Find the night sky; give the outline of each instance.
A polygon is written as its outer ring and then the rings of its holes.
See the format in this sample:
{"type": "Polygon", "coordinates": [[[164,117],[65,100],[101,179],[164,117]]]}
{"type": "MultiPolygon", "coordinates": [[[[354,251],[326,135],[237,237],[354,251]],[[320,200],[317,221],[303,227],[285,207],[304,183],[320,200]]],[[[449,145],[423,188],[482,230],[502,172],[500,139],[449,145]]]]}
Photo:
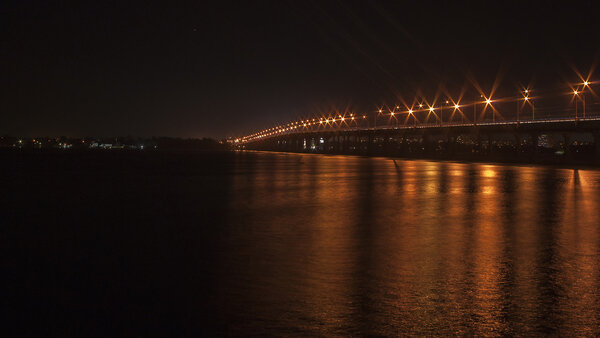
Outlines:
{"type": "Polygon", "coordinates": [[[372,110],[384,102],[394,104],[400,97],[409,100],[419,93],[430,97],[444,87],[453,95],[470,82],[468,73],[487,91],[497,78],[501,78],[499,93],[512,94],[520,84],[553,89],[577,80],[574,68],[587,75],[600,56],[600,23],[598,7],[590,0],[554,4],[549,1],[508,3],[483,1],[470,3],[423,1],[307,1],[198,1],[194,3],[113,1],[78,2],[26,1],[2,1],[0,5],[1,55],[0,134],[22,135],[111,136],[115,135],[205,137],[221,137],[241,135],[309,114],[334,109],[372,110]]]}

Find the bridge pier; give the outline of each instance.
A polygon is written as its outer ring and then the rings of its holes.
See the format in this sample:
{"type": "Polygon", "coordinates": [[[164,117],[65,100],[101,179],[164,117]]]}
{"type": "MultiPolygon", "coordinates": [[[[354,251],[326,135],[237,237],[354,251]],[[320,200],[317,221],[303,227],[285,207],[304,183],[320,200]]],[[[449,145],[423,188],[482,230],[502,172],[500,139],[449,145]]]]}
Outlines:
{"type": "Polygon", "coordinates": [[[599,164],[600,164],[600,130],[598,130],[594,132],[593,137],[594,135],[595,154],[595,162],[599,164]]]}
{"type": "Polygon", "coordinates": [[[517,152],[516,157],[520,159],[523,152],[522,149],[522,142],[520,133],[518,130],[513,133],[513,136],[515,144],[515,151],[517,152]]]}
{"type": "Polygon", "coordinates": [[[405,132],[401,134],[400,152],[401,156],[405,156],[407,153],[407,141],[406,139],[407,133],[405,130],[405,132]]]}
{"type": "Polygon", "coordinates": [[[482,139],[481,134],[478,129],[476,132],[476,138],[475,149],[478,154],[481,154],[482,148],[482,139]]]}
{"type": "Polygon", "coordinates": [[[531,158],[534,159],[536,158],[538,153],[539,153],[538,144],[540,134],[536,132],[534,132],[529,135],[531,135],[532,145],[532,153],[531,158]]]}
{"type": "Polygon", "coordinates": [[[564,133],[562,134],[564,143],[563,148],[564,152],[564,156],[569,159],[570,157],[571,159],[571,144],[572,142],[570,133],[564,133]]]}
{"type": "Polygon", "coordinates": [[[446,133],[446,148],[445,150],[447,157],[450,157],[454,155],[455,150],[456,136],[451,133],[448,130],[446,133]]]}

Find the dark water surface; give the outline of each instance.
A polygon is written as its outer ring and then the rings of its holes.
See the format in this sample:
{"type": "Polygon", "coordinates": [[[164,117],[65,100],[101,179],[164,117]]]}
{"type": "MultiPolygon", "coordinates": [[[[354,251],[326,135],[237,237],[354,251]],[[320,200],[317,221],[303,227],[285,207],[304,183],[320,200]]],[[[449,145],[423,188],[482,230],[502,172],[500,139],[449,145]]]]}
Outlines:
{"type": "Polygon", "coordinates": [[[173,154],[161,153],[132,153],[32,154],[2,153],[0,222],[2,226],[3,274],[10,284],[8,302],[11,335],[102,336],[162,335],[177,336],[201,333],[228,335],[397,335],[401,334],[570,335],[600,335],[600,171],[544,167],[395,160],[384,158],[263,153],[173,154]]]}

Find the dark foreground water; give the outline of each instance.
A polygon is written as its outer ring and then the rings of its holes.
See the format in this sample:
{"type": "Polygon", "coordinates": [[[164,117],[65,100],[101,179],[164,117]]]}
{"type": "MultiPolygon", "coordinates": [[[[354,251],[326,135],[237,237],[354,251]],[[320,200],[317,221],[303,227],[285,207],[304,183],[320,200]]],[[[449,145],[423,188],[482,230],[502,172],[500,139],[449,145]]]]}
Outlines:
{"type": "Polygon", "coordinates": [[[263,153],[177,154],[153,153],[95,153],[35,154],[4,153],[2,159],[0,219],[3,251],[2,277],[9,285],[5,299],[9,336],[175,336],[199,334],[238,335],[396,335],[403,334],[566,335],[600,335],[600,171],[562,169],[546,167],[395,160],[384,158],[263,153]]]}

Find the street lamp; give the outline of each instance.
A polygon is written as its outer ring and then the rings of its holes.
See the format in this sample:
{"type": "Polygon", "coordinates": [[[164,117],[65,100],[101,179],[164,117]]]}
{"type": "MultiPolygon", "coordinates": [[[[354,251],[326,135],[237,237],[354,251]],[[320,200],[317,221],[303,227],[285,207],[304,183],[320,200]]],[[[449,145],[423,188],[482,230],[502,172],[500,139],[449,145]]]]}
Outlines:
{"type": "MultiPolygon", "coordinates": [[[[486,98],[485,102],[487,106],[491,104],[492,100],[488,98],[486,98]]],[[[492,122],[495,122],[495,112],[493,108],[492,109],[492,122]]]]}
{"type": "Polygon", "coordinates": [[[414,121],[414,125],[416,126],[416,118],[413,113],[413,110],[411,109],[408,110],[409,117],[412,116],[414,121]]]}
{"type": "Polygon", "coordinates": [[[443,109],[446,104],[446,107],[449,103],[449,102],[447,99],[445,102],[445,105],[441,105],[440,112],[440,125],[442,125],[443,121],[443,109]]]}
{"type": "MultiPolygon", "coordinates": [[[[434,116],[436,116],[437,119],[437,116],[434,111],[434,107],[432,106],[429,107],[429,112],[434,114],[434,116]]],[[[439,121],[439,118],[438,119],[439,121]]]]}
{"type": "Polygon", "coordinates": [[[574,90],[573,92],[575,105],[575,118],[577,121],[578,117],[577,100],[579,92],[578,90],[574,90]]]}
{"type": "Polygon", "coordinates": [[[531,106],[532,110],[532,120],[536,119],[535,118],[535,108],[533,102],[528,95],[532,92],[531,91],[527,89],[525,89],[522,94],[523,96],[523,100],[524,100],[523,104],[520,104],[520,102],[517,102],[517,122],[521,121],[520,120],[520,115],[521,109],[525,104],[529,104],[531,106]]]}
{"type": "Polygon", "coordinates": [[[584,88],[589,86],[589,82],[588,81],[584,81],[583,84],[582,92],[583,110],[583,116],[585,119],[586,115],[586,94],[584,90],[584,88]]]}
{"type": "MultiPolygon", "coordinates": [[[[473,121],[474,125],[477,125],[477,115],[476,117],[477,112],[476,110],[478,102],[477,103],[477,99],[474,103],[474,117],[473,121]]],[[[480,98],[483,98],[484,97],[482,93],[480,96],[480,98]]]]}
{"type": "Polygon", "coordinates": [[[456,111],[458,110],[461,116],[461,123],[464,123],[464,115],[460,109],[459,110],[460,106],[456,103],[454,103],[454,110],[451,116],[451,117],[455,115],[456,111]]]}
{"type": "Polygon", "coordinates": [[[382,109],[379,109],[377,113],[375,114],[374,125],[374,129],[376,129],[377,119],[379,115],[380,114],[382,113],[382,109]]]}

